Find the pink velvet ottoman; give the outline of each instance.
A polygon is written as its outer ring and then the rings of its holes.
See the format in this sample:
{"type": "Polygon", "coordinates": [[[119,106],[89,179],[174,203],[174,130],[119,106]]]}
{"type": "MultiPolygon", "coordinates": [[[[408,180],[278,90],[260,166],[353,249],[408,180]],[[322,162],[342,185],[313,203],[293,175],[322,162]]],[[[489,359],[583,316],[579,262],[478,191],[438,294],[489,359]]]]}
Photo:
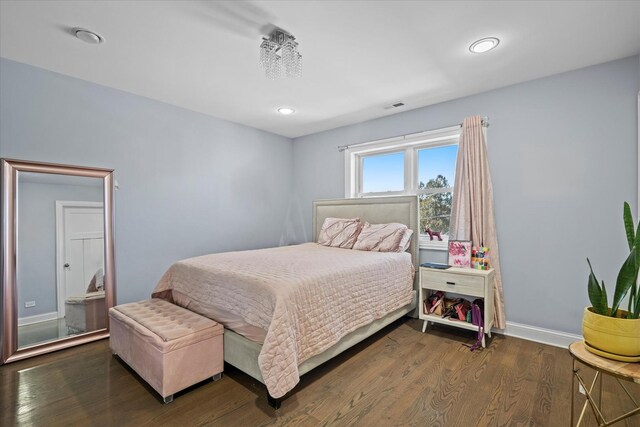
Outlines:
{"type": "Polygon", "coordinates": [[[123,360],[163,397],[165,403],[171,402],[175,393],[210,377],[216,380],[220,378],[223,370],[223,326],[212,320],[160,299],[119,305],[110,309],[110,349],[123,360]]]}

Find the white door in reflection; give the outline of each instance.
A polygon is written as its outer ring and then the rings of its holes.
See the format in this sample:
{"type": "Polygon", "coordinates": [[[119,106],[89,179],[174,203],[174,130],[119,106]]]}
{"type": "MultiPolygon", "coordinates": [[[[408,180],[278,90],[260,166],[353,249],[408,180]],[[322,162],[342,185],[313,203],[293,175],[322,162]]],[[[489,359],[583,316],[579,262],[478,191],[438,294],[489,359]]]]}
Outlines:
{"type": "Polygon", "coordinates": [[[58,202],[58,213],[63,216],[58,221],[59,230],[57,236],[60,251],[63,255],[61,260],[62,266],[58,266],[60,281],[58,285],[59,317],[65,317],[65,302],[71,297],[81,297],[89,292],[101,289],[104,261],[104,216],[102,203],[80,202],[58,202]],[[88,287],[93,282],[93,289],[88,287]]]}

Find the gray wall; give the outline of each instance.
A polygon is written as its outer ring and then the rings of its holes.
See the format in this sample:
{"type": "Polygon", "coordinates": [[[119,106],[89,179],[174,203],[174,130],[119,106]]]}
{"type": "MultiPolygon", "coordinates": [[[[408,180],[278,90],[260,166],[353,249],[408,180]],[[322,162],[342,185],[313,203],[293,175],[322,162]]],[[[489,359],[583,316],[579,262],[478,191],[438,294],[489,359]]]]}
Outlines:
{"type": "MultiPolygon", "coordinates": [[[[626,241],[621,220],[623,201],[629,201],[635,212],[637,204],[637,121],[636,102],[639,85],[639,57],[632,57],[545,78],[300,138],[294,140],[294,204],[301,213],[293,218],[292,224],[298,224],[297,238],[309,238],[311,200],[344,197],[344,154],[337,151],[336,146],[391,137],[460,123],[464,117],[477,114],[489,117],[488,142],[508,321],[579,334],[583,308],[588,305],[586,287],[588,269],[585,258],[589,256],[599,277],[608,283],[611,295],[618,269],[627,255],[626,241]]],[[[422,251],[422,260],[445,260],[444,254],[422,251]]]]}
{"type": "Polygon", "coordinates": [[[174,261],[195,255],[239,249],[257,248],[278,245],[284,233],[286,213],[291,192],[292,158],[291,140],[286,138],[112,89],[7,60],[0,59],[0,157],[99,167],[114,168],[120,189],[115,192],[115,230],[118,303],[146,299],[163,273],[174,261]]]}
{"type": "Polygon", "coordinates": [[[51,184],[32,182],[24,182],[19,175],[18,182],[18,242],[17,265],[18,309],[19,317],[30,316],[53,312],[57,312],[56,281],[56,201],[88,201],[103,202],[103,190],[101,186],[51,184]],[[25,301],[36,301],[36,306],[31,308],[24,308],[25,301]]]}
{"type": "MultiPolygon", "coordinates": [[[[146,298],[163,272],[175,260],[204,253],[272,246],[281,243],[310,240],[311,200],[344,196],[343,155],[336,150],[337,146],[443,127],[460,122],[465,116],[479,114],[491,117],[488,139],[502,258],[508,321],[579,334],[582,308],[588,304],[585,287],[587,275],[586,256],[591,258],[598,274],[611,286],[627,250],[620,217],[624,199],[637,207],[637,94],[640,83],[640,58],[633,57],[300,138],[291,143],[289,139],[11,61],[0,59],[0,157],[114,168],[121,188],[116,193],[116,262],[119,303],[146,298]]],[[[441,259],[443,254],[423,251],[422,260],[441,259]]]]}

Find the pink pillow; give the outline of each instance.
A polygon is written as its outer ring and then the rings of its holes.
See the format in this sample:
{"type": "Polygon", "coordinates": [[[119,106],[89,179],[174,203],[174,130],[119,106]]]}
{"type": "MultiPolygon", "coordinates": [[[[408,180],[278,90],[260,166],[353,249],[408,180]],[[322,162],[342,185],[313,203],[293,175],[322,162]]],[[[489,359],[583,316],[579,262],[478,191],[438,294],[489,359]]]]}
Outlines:
{"type": "Polygon", "coordinates": [[[362,224],[359,218],[348,219],[334,218],[326,218],[320,231],[318,238],[318,243],[325,246],[351,249],[362,229],[362,224]]]}
{"type": "Polygon", "coordinates": [[[366,222],[352,249],[358,250],[384,252],[403,252],[409,247],[413,230],[409,230],[407,226],[398,223],[378,224],[370,224],[366,222]]]}

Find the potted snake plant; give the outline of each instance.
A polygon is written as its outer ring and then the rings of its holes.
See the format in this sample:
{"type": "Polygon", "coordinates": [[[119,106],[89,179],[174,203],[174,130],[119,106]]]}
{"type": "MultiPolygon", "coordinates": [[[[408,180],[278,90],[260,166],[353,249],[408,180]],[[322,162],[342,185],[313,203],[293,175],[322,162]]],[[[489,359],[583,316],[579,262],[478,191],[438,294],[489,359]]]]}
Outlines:
{"type": "Polygon", "coordinates": [[[624,202],[623,218],[629,249],[629,253],[618,274],[611,307],[609,306],[604,280],[599,284],[588,257],[587,260],[590,270],[588,281],[588,291],[591,307],[585,308],[582,329],[587,349],[593,353],[612,359],[633,362],[640,361],[640,288],[637,284],[638,273],[640,268],[640,224],[635,228],[629,204],[624,202]],[[620,309],[623,299],[628,295],[628,301],[627,310],[620,309]]]}

